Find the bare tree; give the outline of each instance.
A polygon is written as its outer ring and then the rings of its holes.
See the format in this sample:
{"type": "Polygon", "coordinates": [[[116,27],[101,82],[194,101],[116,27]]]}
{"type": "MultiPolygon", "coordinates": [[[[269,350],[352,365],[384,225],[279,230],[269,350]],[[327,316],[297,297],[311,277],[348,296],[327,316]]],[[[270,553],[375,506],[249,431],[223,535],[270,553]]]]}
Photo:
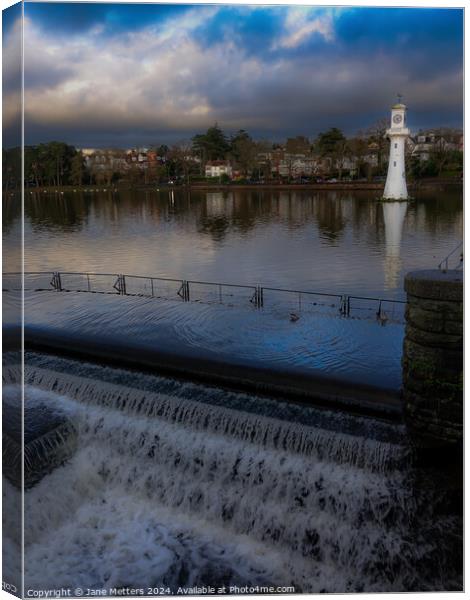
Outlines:
{"type": "Polygon", "coordinates": [[[351,158],[352,154],[350,145],[349,140],[345,139],[339,141],[336,146],[336,165],[338,169],[338,179],[341,180],[344,167],[347,160],[351,158]]]}
{"type": "Polygon", "coordinates": [[[271,157],[272,145],[270,141],[264,140],[260,140],[256,142],[256,157],[255,161],[259,173],[263,172],[263,178],[266,180],[272,180],[272,162],[271,157]]]}
{"type": "Polygon", "coordinates": [[[366,134],[368,135],[369,141],[375,142],[377,146],[377,155],[378,167],[380,168],[384,160],[384,156],[388,147],[388,141],[386,137],[386,131],[389,127],[389,123],[388,119],[384,117],[377,121],[366,130],[366,134]]]}
{"type": "Polygon", "coordinates": [[[182,140],[171,147],[167,156],[177,176],[181,170],[183,173],[185,184],[190,184],[190,175],[192,167],[196,164],[196,161],[193,152],[193,143],[189,140],[182,140]]]}
{"type": "Polygon", "coordinates": [[[439,178],[443,170],[449,160],[449,155],[448,146],[447,142],[444,137],[439,135],[435,141],[431,152],[430,157],[434,162],[437,169],[437,174],[439,178]]]}
{"type": "Polygon", "coordinates": [[[367,140],[359,131],[357,137],[350,139],[349,143],[351,154],[356,160],[357,175],[360,176],[361,172],[364,168],[371,167],[366,163],[365,158],[369,151],[368,146],[367,140]]]}

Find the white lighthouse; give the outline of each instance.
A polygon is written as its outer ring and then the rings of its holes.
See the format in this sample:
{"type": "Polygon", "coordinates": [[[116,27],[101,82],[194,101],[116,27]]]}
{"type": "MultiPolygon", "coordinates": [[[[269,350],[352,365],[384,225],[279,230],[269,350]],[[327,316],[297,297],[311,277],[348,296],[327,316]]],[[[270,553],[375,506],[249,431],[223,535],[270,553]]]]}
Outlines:
{"type": "Polygon", "coordinates": [[[400,102],[391,107],[391,127],[385,132],[390,141],[390,151],[388,171],[383,197],[386,200],[408,200],[408,195],[406,182],[405,163],[405,144],[409,134],[409,130],[406,126],[406,106],[400,102]]]}

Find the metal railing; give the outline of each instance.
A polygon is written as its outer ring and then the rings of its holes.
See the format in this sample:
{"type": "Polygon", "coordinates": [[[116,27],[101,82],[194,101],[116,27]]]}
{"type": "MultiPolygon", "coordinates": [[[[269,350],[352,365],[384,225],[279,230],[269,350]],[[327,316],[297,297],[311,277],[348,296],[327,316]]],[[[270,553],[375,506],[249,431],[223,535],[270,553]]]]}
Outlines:
{"type": "MultiPolygon", "coordinates": [[[[121,295],[211,304],[215,303],[230,306],[251,306],[257,309],[267,308],[273,311],[288,311],[293,321],[303,312],[320,312],[324,314],[353,318],[376,319],[382,326],[389,322],[396,322],[400,323],[404,321],[405,301],[302,290],[295,290],[255,285],[241,285],[237,284],[111,273],[67,272],[24,272],[24,290],[30,291],[80,292],[121,295]]],[[[21,290],[21,273],[3,273],[4,291],[21,290]]]]}
{"type": "Polygon", "coordinates": [[[456,270],[463,268],[463,240],[439,263],[438,268],[443,271],[449,270],[449,264],[451,260],[454,265],[451,269],[456,270]],[[458,254],[458,260],[457,257],[457,252],[458,254]],[[456,259],[458,262],[456,263],[456,259]]]}

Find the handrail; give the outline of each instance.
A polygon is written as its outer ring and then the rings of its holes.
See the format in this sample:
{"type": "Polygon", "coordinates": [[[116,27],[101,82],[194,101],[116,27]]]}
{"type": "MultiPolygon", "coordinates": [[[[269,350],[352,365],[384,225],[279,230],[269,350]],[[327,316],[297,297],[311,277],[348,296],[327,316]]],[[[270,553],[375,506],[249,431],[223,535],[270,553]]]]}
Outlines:
{"type": "MultiPolygon", "coordinates": [[[[462,249],[463,250],[463,240],[442,260],[440,264],[439,262],[438,268],[443,271],[447,271],[449,267],[449,259],[462,249]]],[[[455,268],[456,270],[462,268],[463,264],[463,251],[460,254],[459,262],[455,268]]]]}
{"type": "MultiPolygon", "coordinates": [[[[122,277],[146,280],[166,281],[178,283],[186,283],[200,285],[231,287],[235,287],[243,289],[261,289],[266,291],[270,291],[321,296],[340,298],[348,297],[352,299],[357,299],[373,301],[378,301],[405,304],[406,300],[401,300],[385,298],[357,296],[348,294],[321,292],[309,290],[304,290],[281,288],[266,286],[242,284],[236,284],[224,282],[215,282],[179,279],[148,275],[148,276],[128,274],[87,272],[59,271],[26,271],[22,272],[4,272],[3,276],[16,275],[71,275],[113,277],[122,277]]],[[[451,254],[458,249],[457,247],[451,254]]]]}
{"type": "Polygon", "coordinates": [[[406,300],[386,299],[387,298],[366,297],[349,295],[348,297],[352,299],[366,300],[377,301],[386,302],[390,302],[402,304],[406,304],[407,302],[406,300]]]}
{"type": "MultiPolygon", "coordinates": [[[[171,298],[177,297],[185,302],[193,301],[198,302],[202,301],[199,295],[197,286],[212,286],[217,289],[218,302],[223,304],[224,295],[227,298],[227,292],[223,292],[224,288],[245,290],[249,290],[251,295],[247,298],[252,305],[260,309],[277,303],[268,292],[276,292],[298,295],[298,310],[302,312],[302,297],[315,296],[323,298],[333,298],[338,301],[337,309],[342,317],[350,317],[352,311],[375,310],[376,317],[383,324],[385,319],[382,304],[391,304],[397,306],[406,304],[405,300],[358,296],[346,294],[319,292],[307,290],[295,290],[256,285],[249,285],[168,278],[164,277],[121,274],[115,273],[40,271],[27,271],[23,273],[16,272],[4,273],[4,275],[44,276],[51,277],[44,289],[65,292],[69,291],[151,297],[167,297],[169,292],[155,289],[154,282],[178,283],[179,288],[174,290],[174,294],[169,293],[171,298]],[[103,290],[101,285],[96,286],[93,277],[111,277],[115,280],[113,285],[103,290]],[[67,283],[67,276],[81,276],[87,279],[84,289],[77,289],[81,286],[67,283]],[[136,291],[132,289],[132,278],[150,282],[150,288],[136,291]],[[367,307],[363,306],[352,307],[351,300],[362,300],[371,304],[367,307]]],[[[334,305],[324,304],[320,301],[315,301],[312,306],[336,307],[334,305]]],[[[233,298],[232,294],[228,293],[229,298],[233,298]]]]}
{"type": "Polygon", "coordinates": [[[345,295],[344,294],[330,293],[320,292],[316,292],[301,290],[294,290],[282,288],[276,288],[263,286],[264,290],[280,292],[294,293],[299,294],[307,294],[332,297],[341,298],[345,295]]]}

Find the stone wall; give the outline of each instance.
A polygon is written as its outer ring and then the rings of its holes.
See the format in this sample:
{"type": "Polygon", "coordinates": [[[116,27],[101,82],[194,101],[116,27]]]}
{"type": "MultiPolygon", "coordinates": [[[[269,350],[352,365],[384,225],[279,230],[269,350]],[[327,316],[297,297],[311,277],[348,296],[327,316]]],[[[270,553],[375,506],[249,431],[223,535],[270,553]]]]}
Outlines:
{"type": "Polygon", "coordinates": [[[405,411],[406,421],[410,431],[419,444],[429,445],[454,443],[462,441],[463,410],[463,271],[448,271],[430,270],[412,272],[406,275],[405,281],[408,303],[406,313],[406,326],[403,359],[403,376],[405,411]]]}

